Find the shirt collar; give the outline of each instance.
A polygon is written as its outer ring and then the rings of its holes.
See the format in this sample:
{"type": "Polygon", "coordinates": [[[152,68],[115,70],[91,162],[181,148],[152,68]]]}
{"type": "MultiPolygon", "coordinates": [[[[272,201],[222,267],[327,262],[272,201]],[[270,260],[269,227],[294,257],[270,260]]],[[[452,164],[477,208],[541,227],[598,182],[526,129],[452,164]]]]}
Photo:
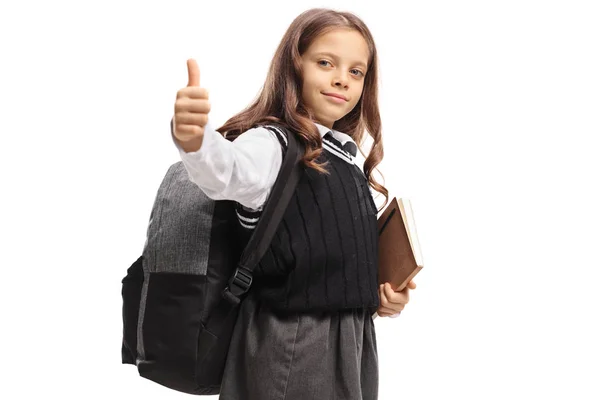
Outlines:
{"type": "Polygon", "coordinates": [[[314,123],[317,127],[322,138],[329,132],[331,132],[333,137],[337,140],[343,145],[347,142],[350,141],[356,144],[352,138],[348,135],[342,132],[331,129],[318,123],[314,123]]]}

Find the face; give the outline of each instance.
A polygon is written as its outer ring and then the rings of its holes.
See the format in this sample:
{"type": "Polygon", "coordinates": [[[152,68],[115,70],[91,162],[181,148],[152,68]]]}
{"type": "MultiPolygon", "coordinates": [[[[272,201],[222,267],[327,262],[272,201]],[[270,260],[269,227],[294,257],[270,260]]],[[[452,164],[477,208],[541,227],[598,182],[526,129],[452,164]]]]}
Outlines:
{"type": "Polygon", "coordinates": [[[315,115],[316,123],[332,128],[335,121],[339,120],[351,111],[359,101],[362,94],[369,56],[369,52],[367,43],[361,34],[355,30],[345,29],[336,29],[320,36],[313,41],[301,58],[302,72],[302,99],[304,103],[315,115]],[[332,94],[342,97],[342,99],[331,96],[332,94]]]}

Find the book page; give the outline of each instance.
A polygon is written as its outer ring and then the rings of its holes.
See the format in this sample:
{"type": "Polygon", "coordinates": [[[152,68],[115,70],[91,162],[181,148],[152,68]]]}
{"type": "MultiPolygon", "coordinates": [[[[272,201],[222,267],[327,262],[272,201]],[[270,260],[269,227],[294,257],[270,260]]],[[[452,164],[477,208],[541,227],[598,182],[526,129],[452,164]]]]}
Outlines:
{"type": "Polygon", "coordinates": [[[406,198],[400,198],[398,202],[399,207],[405,226],[407,230],[409,240],[417,265],[423,266],[423,262],[420,245],[418,238],[414,216],[410,199],[406,198]]]}

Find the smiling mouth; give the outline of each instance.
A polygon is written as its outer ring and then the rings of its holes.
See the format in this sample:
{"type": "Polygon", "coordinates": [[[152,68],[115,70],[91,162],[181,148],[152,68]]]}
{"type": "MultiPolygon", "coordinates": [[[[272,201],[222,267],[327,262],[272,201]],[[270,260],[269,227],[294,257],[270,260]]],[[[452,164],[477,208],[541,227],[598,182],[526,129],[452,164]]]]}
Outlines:
{"type": "Polygon", "coordinates": [[[345,99],[330,95],[326,94],[324,94],[328,99],[329,101],[340,105],[345,103],[347,102],[345,99]]]}
{"type": "Polygon", "coordinates": [[[325,95],[329,97],[330,97],[341,100],[346,101],[347,101],[345,97],[341,95],[326,93],[322,93],[325,95]]]}

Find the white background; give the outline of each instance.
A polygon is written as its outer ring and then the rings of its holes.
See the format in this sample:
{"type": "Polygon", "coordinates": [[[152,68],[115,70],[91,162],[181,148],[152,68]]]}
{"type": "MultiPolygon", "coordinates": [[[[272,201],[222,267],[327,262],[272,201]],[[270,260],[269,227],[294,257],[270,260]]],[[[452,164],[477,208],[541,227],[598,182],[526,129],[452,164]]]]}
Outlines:
{"type": "Polygon", "coordinates": [[[600,17],[594,1],[322,1],[293,2],[164,2],[4,2],[0,8],[1,239],[0,328],[1,397],[7,399],[66,398],[93,399],[176,399],[191,398],[140,378],[133,366],[121,365],[121,277],[141,252],[154,196],[168,166],[180,159],[168,132],[176,91],[187,84],[186,58],[197,58],[201,72],[201,85],[211,90],[211,122],[217,127],[248,104],[260,90],[272,55],[286,28],[299,13],[316,5],[355,12],[370,26],[380,53],[381,81],[380,100],[386,158],[380,167],[392,196],[411,197],[425,261],[410,302],[399,319],[376,319],[380,371],[380,399],[600,399],[599,251],[598,137],[600,133],[600,17]]]}

